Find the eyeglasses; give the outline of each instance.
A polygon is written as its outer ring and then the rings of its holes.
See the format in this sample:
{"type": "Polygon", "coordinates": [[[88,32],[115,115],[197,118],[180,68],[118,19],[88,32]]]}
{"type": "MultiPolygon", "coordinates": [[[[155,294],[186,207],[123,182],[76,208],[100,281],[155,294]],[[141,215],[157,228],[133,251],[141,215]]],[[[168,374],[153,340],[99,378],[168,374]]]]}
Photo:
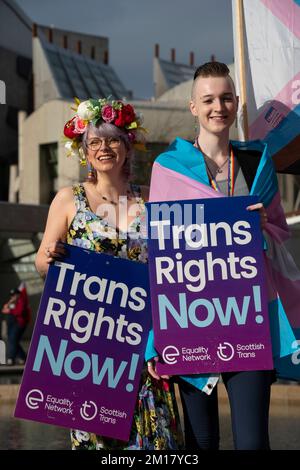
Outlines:
{"type": "Polygon", "coordinates": [[[119,147],[121,143],[121,138],[112,137],[110,138],[102,138],[104,139],[97,138],[93,138],[88,141],[87,142],[87,147],[91,150],[95,151],[100,149],[103,143],[107,146],[111,148],[115,148],[119,147]]]}

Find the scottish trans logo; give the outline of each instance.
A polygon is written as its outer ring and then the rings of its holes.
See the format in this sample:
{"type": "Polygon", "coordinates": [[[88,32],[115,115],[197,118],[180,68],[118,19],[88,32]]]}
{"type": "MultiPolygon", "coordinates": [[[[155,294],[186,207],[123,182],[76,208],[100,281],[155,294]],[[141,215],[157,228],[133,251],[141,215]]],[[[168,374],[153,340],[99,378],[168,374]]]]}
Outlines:
{"type": "Polygon", "coordinates": [[[80,414],[83,419],[87,421],[93,420],[96,416],[98,411],[97,405],[92,401],[85,401],[82,405],[80,409],[80,414]]]}
{"type": "Polygon", "coordinates": [[[224,343],[219,343],[219,345],[217,349],[217,355],[220,360],[225,361],[229,361],[233,358],[234,354],[234,349],[231,343],[227,342],[222,342],[224,343]]]}

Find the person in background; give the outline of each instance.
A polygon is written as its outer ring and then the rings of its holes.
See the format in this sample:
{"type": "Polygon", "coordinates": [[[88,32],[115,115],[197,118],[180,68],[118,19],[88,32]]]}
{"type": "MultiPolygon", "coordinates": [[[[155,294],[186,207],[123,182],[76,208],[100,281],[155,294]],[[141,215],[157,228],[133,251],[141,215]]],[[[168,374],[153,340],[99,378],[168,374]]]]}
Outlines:
{"type": "Polygon", "coordinates": [[[8,344],[7,359],[7,365],[13,365],[18,364],[22,365],[25,364],[26,358],[26,353],[21,345],[21,341],[27,326],[30,322],[31,310],[28,301],[27,295],[22,288],[15,288],[10,291],[10,297],[7,303],[4,304],[2,308],[2,314],[6,314],[7,324],[7,340],[8,344]]]}

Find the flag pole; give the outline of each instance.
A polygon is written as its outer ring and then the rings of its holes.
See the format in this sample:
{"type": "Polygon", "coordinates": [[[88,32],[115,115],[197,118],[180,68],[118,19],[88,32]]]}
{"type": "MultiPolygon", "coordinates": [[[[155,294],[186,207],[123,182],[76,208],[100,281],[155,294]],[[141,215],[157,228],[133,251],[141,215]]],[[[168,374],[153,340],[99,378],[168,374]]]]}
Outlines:
{"type": "Polygon", "coordinates": [[[238,45],[239,65],[240,89],[240,104],[243,118],[242,123],[244,138],[246,141],[249,140],[249,127],[248,122],[247,99],[246,78],[245,55],[244,28],[245,23],[244,20],[244,15],[243,0],[236,0],[237,2],[237,40],[238,45]]]}

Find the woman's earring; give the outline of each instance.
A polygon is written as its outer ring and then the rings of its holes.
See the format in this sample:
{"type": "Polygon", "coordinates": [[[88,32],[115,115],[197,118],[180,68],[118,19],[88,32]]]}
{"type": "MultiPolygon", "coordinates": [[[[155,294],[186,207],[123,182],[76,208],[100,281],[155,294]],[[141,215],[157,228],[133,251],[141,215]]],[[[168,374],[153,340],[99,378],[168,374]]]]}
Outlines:
{"type": "Polygon", "coordinates": [[[96,174],[94,169],[90,162],[87,163],[88,167],[88,171],[87,180],[89,182],[95,182],[96,174]]]}

